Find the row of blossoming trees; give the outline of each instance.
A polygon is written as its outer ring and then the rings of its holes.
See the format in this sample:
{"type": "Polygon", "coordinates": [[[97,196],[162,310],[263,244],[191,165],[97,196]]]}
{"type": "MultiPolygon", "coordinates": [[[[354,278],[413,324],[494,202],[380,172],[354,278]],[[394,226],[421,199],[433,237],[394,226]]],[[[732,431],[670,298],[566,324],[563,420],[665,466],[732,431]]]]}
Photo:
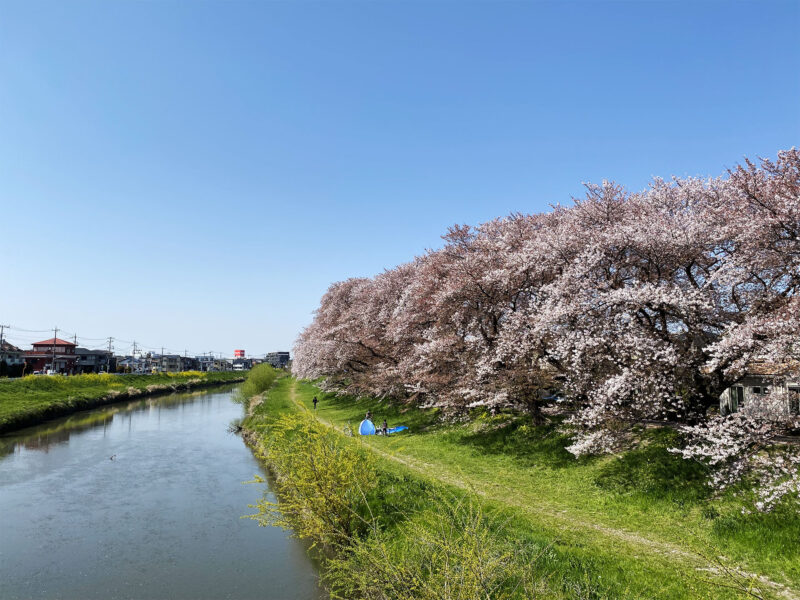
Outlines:
{"type": "Polygon", "coordinates": [[[680,453],[712,465],[716,487],[725,488],[746,476],[761,479],[760,508],[769,510],[781,497],[798,492],[800,456],[796,451],[771,449],[776,436],[800,427],[778,385],[731,416],[708,410],[719,405],[720,393],[740,380],[754,361],[766,361],[791,371],[800,350],[800,151],[779,152],[777,161],[747,162],[721,178],[657,180],[643,193],[630,193],[611,183],[588,187],[587,197],[544,214],[514,215],[475,227],[455,226],[447,232],[444,247],[371,278],[355,278],[334,284],[323,297],[313,323],[301,333],[295,347],[294,371],[301,377],[319,378],[350,393],[409,398],[455,410],[481,405],[521,407],[540,420],[550,390],[557,390],[575,411],[570,420],[575,441],[568,449],[577,455],[618,450],[634,424],[661,418],[682,423],[688,438],[680,453]]]}

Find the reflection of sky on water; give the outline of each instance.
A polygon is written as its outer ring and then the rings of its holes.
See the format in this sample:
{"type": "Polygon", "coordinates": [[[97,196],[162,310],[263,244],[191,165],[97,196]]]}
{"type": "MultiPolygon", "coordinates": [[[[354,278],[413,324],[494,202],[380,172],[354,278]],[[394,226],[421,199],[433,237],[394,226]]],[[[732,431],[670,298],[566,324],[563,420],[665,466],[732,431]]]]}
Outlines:
{"type": "Polygon", "coordinates": [[[68,442],[71,436],[102,425],[105,431],[107,426],[117,416],[123,417],[131,413],[145,411],[157,411],[183,404],[207,401],[209,393],[204,391],[174,394],[118,403],[81,412],[69,416],[48,421],[44,424],[26,428],[10,434],[0,435],[0,457],[16,451],[29,450],[49,451],[51,446],[68,442]]]}

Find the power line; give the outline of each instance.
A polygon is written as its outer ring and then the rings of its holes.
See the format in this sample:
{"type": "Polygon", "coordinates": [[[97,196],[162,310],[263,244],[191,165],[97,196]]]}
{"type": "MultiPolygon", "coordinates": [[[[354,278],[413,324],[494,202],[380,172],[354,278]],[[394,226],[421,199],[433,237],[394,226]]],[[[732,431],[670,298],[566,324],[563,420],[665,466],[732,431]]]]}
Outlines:
{"type": "Polygon", "coordinates": [[[50,331],[50,329],[44,330],[35,330],[19,328],[10,326],[5,327],[11,330],[24,332],[33,333],[46,333],[50,331]]]}
{"type": "MultiPolygon", "coordinates": [[[[60,333],[63,339],[71,339],[76,345],[84,345],[89,348],[100,346],[99,342],[104,342],[107,347],[110,339],[112,339],[112,351],[114,343],[127,344],[129,349],[132,349],[134,354],[144,351],[156,352],[160,350],[162,354],[180,354],[181,352],[165,346],[148,345],[135,340],[127,340],[110,336],[97,338],[78,335],[77,332],[72,332],[56,327],[49,329],[38,330],[20,327],[3,323],[0,327],[0,342],[13,340],[15,344],[33,344],[41,340],[42,336],[37,335],[51,332],[56,339],[60,333]]],[[[208,355],[223,358],[227,353],[216,351],[194,351],[184,348],[182,352],[184,357],[208,355]]],[[[121,351],[125,347],[118,345],[117,349],[121,351]]]]}

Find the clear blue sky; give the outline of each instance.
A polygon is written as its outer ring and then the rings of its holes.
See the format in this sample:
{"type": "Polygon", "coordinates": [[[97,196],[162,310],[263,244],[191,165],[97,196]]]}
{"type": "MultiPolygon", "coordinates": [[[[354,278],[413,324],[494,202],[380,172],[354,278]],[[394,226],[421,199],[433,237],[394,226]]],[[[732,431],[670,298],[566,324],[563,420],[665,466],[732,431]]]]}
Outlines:
{"type": "MultiPolygon", "coordinates": [[[[633,190],[644,188],[653,175],[718,175],[745,157],[767,156],[800,143],[800,3],[796,2],[228,2],[4,2],[0,14],[0,323],[35,330],[59,327],[82,338],[115,337],[174,350],[260,353],[289,348],[331,282],[352,276],[371,275],[439,245],[442,232],[453,223],[475,224],[513,211],[536,212],[582,193],[582,182],[613,179],[633,190]]],[[[7,336],[22,345],[48,335],[11,330],[7,336]]]]}

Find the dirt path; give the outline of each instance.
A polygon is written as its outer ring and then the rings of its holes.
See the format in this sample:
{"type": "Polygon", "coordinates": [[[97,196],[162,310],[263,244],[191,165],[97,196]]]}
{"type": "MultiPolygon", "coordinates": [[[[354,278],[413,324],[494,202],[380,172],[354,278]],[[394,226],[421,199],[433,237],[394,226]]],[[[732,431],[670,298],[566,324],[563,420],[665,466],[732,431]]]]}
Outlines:
{"type": "MultiPolygon", "coordinates": [[[[545,515],[561,529],[579,533],[588,529],[599,533],[617,542],[624,543],[634,551],[644,551],[674,560],[678,560],[697,571],[715,573],[721,570],[718,565],[709,564],[703,557],[666,542],[650,539],[639,534],[579,519],[565,511],[558,511],[540,506],[534,507],[506,494],[501,496],[494,490],[484,485],[477,485],[464,479],[446,468],[412,458],[387,452],[367,441],[366,446],[381,457],[399,464],[424,476],[481,496],[487,499],[513,508],[538,519],[545,515]]],[[[738,571],[739,575],[745,578],[752,578],[787,600],[800,600],[800,593],[786,586],[770,580],[764,576],[738,571]]],[[[293,380],[289,392],[289,398],[300,410],[311,414],[320,422],[339,432],[340,427],[311,411],[297,399],[296,380],[293,380]]]]}

